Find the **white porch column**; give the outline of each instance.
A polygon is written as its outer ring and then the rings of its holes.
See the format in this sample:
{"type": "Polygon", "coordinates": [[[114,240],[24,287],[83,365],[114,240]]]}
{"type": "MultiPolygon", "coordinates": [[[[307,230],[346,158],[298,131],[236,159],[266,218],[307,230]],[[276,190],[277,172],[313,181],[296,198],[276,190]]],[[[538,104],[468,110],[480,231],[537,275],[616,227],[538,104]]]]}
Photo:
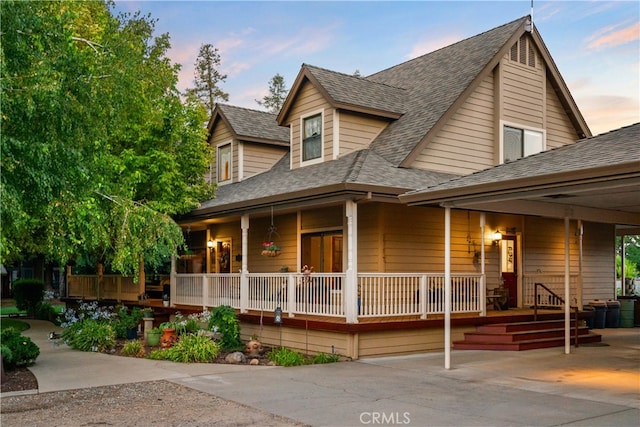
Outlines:
{"type": "Polygon", "coordinates": [[[570,221],[568,217],[564,217],[565,229],[565,239],[564,244],[565,248],[564,261],[564,272],[565,316],[565,354],[570,354],[571,342],[571,335],[570,318],[571,314],[570,301],[570,231],[570,221]]]}
{"type": "Polygon", "coordinates": [[[240,312],[245,314],[248,310],[249,297],[248,286],[248,255],[247,257],[248,249],[248,240],[249,220],[249,216],[246,214],[241,216],[242,242],[242,262],[240,284],[240,312]]]}
{"type": "Polygon", "coordinates": [[[349,199],[346,203],[347,231],[347,266],[344,295],[345,303],[345,314],[347,323],[358,323],[358,307],[357,264],[357,204],[349,199]]]}
{"type": "Polygon", "coordinates": [[[444,258],[445,264],[444,268],[445,272],[444,279],[445,290],[444,294],[445,302],[444,335],[445,365],[445,369],[450,369],[451,349],[451,252],[451,211],[450,207],[445,207],[445,227],[444,258]]]}
{"type": "Polygon", "coordinates": [[[480,292],[481,298],[480,302],[481,312],[481,316],[486,316],[487,312],[487,306],[486,308],[487,298],[486,299],[487,292],[486,286],[485,263],[485,246],[484,241],[485,237],[485,227],[486,221],[484,211],[480,215],[481,247],[481,281],[480,292]]]}

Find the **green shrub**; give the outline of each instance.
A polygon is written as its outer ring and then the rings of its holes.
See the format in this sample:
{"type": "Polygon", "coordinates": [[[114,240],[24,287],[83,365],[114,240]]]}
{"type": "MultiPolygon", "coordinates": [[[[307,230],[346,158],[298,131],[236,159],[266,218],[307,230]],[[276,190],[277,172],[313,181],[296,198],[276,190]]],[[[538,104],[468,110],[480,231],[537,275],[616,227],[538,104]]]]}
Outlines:
{"type": "Polygon", "coordinates": [[[117,316],[112,321],[112,326],[115,332],[117,338],[127,338],[127,330],[136,328],[142,319],[143,317],[143,313],[139,307],[134,307],[129,311],[126,306],[120,306],[117,311],[117,316]]]}
{"type": "Polygon", "coordinates": [[[215,341],[205,335],[197,334],[183,334],[180,338],[172,347],[165,349],[159,349],[151,352],[148,358],[156,360],[168,360],[181,363],[204,363],[213,361],[219,355],[219,348],[215,341]]]}
{"type": "Polygon", "coordinates": [[[13,366],[13,353],[7,345],[3,344],[1,345],[0,346],[0,354],[2,358],[3,364],[4,367],[8,367],[13,366]]]}
{"type": "Polygon", "coordinates": [[[13,284],[12,292],[16,303],[16,307],[20,310],[26,310],[29,316],[34,317],[37,306],[43,301],[45,285],[43,281],[36,279],[18,279],[13,284]]]}
{"type": "Polygon", "coordinates": [[[329,354],[321,352],[315,355],[311,360],[312,365],[313,364],[319,364],[334,363],[339,361],[340,360],[340,356],[336,354],[329,354]]]}
{"type": "Polygon", "coordinates": [[[125,343],[122,349],[122,354],[126,356],[133,357],[145,357],[145,351],[144,344],[139,340],[132,340],[125,343]]]}
{"type": "Polygon", "coordinates": [[[229,306],[218,306],[211,311],[211,317],[209,321],[209,330],[216,331],[221,334],[221,338],[219,342],[221,348],[225,350],[235,350],[243,347],[243,343],[240,337],[240,322],[234,309],[229,306]]]}
{"type": "Polygon", "coordinates": [[[9,369],[18,366],[28,366],[33,364],[40,353],[39,347],[28,337],[20,335],[21,334],[13,329],[12,333],[10,328],[2,331],[2,347],[7,347],[9,351],[3,350],[6,354],[10,355],[10,359],[5,359],[5,366],[9,369]],[[9,333],[4,332],[6,331],[10,331],[9,333]]]}
{"type": "Polygon", "coordinates": [[[292,366],[298,366],[306,364],[304,355],[298,352],[289,349],[284,347],[280,347],[280,348],[272,350],[268,355],[269,359],[278,365],[287,367],[292,366]]]}
{"type": "Polygon", "coordinates": [[[53,305],[47,302],[41,302],[36,308],[34,318],[41,320],[46,320],[55,323],[57,322],[58,313],[57,312],[53,305]]]}
{"type": "Polygon", "coordinates": [[[108,322],[102,321],[97,321],[93,319],[86,319],[74,323],[70,325],[63,330],[62,337],[67,344],[72,348],[83,351],[89,351],[100,352],[112,349],[115,345],[115,333],[113,328],[108,322]]]}

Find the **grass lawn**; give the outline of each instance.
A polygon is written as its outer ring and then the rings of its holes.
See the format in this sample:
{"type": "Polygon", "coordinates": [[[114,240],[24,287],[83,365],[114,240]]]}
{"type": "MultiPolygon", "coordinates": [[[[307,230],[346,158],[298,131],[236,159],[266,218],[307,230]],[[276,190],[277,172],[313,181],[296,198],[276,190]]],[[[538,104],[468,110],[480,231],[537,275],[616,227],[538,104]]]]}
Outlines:
{"type": "MultiPolygon", "coordinates": [[[[18,310],[14,303],[3,300],[3,304],[0,307],[0,316],[5,316],[21,314],[19,315],[25,315],[28,313],[23,310],[18,310]]],[[[62,313],[66,307],[64,303],[54,303],[52,304],[57,314],[62,313]]]]}
{"type": "Polygon", "coordinates": [[[15,319],[9,318],[4,318],[0,320],[0,330],[4,330],[3,329],[12,327],[21,332],[30,328],[29,324],[23,321],[15,319]]]}

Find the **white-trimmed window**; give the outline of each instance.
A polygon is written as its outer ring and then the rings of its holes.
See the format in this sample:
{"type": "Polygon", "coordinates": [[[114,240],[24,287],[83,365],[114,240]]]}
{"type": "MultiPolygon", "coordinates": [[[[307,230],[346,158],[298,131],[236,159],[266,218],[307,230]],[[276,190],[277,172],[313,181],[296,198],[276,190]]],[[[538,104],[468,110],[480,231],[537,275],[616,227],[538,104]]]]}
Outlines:
{"type": "Polygon", "coordinates": [[[502,148],[503,154],[502,159],[503,163],[509,162],[543,151],[545,144],[545,136],[543,131],[539,130],[518,128],[514,126],[503,125],[503,144],[502,148]]]}
{"type": "Polygon", "coordinates": [[[302,118],[301,162],[303,163],[321,159],[322,157],[322,113],[318,113],[304,118],[302,118]]]}
{"type": "Polygon", "coordinates": [[[231,182],[232,172],[232,158],[231,143],[228,143],[217,146],[217,183],[227,183],[231,182]]]}

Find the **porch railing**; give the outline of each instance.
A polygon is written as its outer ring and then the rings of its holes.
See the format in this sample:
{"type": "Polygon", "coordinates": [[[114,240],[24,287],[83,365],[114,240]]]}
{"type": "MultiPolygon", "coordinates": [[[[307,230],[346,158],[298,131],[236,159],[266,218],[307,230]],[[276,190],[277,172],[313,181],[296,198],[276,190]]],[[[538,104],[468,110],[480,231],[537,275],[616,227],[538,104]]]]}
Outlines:
{"type": "MultiPolygon", "coordinates": [[[[239,273],[227,274],[175,274],[175,287],[171,291],[171,303],[175,305],[202,307],[215,307],[221,305],[228,305],[237,309],[273,312],[278,307],[291,316],[302,314],[345,318],[346,314],[346,273],[315,273],[308,275],[297,273],[249,273],[245,278],[239,273]],[[246,294],[241,293],[243,280],[246,280],[246,294]]],[[[357,317],[394,317],[410,315],[418,315],[424,318],[431,314],[444,314],[444,273],[360,273],[357,277],[357,317]]],[[[104,276],[101,288],[97,284],[97,276],[71,276],[69,283],[69,296],[74,298],[93,299],[115,299],[136,300],[138,289],[131,279],[118,276],[104,276]]],[[[451,308],[453,313],[479,312],[483,309],[482,274],[453,274],[451,278],[452,284],[451,308]]]]}
{"type": "MultiPolygon", "coordinates": [[[[445,312],[444,301],[444,275],[439,273],[362,273],[358,275],[358,311],[360,317],[399,316],[406,315],[420,315],[425,318],[428,314],[441,314],[445,312]]],[[[452,312],[457,313],[481,311],[481,304],[484,298],[480,298],[482,274],[458,274],[451,276],[452,312]]]]}
{"type": "Polygon", "coordinates": [[[99,276],[95,275],[70,275],[67,281],[66,296],[70,298],[87,299],[110,299],[119,301],[126,300],[137,300],[139,290],[138,285],[134,283],[132,277],[116,275],[103,275],[101,285],[99,282],[99,276]]]}
{"type": "MultiPolygon", "coordinates": [[[[538,306],[539,307],[559,307],[563,305],[562,301],[565,297],[565,293],[564,274],[539,274],[541,273],[531,274],[527,273],[523,275],[523,306],[528,307],[538,306]],[[551,292],[542,292],[536,293],[536,283],[540,283],[551,292]]],[[[579,274],[570,274],[570,304],[577,305],[577,301],[581,301],[581,296],[577,294],[578,288],[579,274]]]]}

